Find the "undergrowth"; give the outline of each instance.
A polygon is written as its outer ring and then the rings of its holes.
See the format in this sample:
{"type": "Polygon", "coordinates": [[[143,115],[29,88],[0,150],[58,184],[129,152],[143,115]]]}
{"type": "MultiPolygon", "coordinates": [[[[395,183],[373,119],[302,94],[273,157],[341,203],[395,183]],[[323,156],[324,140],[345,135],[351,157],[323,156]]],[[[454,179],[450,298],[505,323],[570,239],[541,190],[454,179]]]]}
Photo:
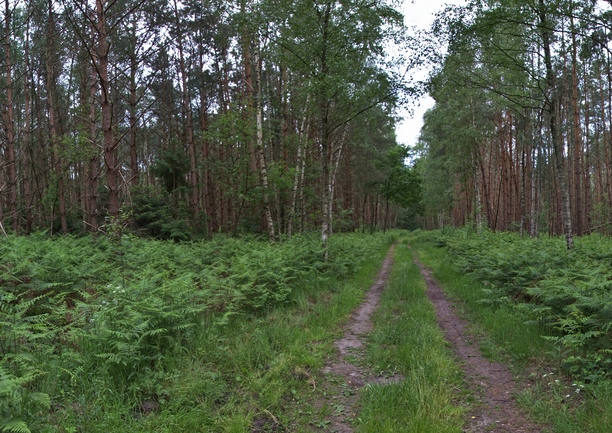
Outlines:
{"type": "Polygon", "coordinates": [[[393,241],[394,235],[337,235],[331,238],[329,260],[323,261],[318,236],[298,236],[277,245],[251,238],[221,238],[208,242],[179,243],[145,240],[126,235],[110,238],[49,238],[42,233],[26,237],[11,236],[0,239],[0,432],[246,431],[249,423],[281,404],[286,385],[278,386],[280,380],[291,382],[292,371],[318,362],[311,351],[295,345],[300,332],[301,312],[292,315],[292,328],[273,329],[269,326],[282,311],[308,311],[316,294],[354,276],[361,263],[379,257],[381,251],[393,241]]]}
{"type": "Polygon", "coordinates": [[[509,355],[521,370],[539,365],[546,370],[532,373],[533,386],[522,393],[523,402],[541,416],[543,421],[555,424],[557,431],[608,431],[612,414],[611,384],[612,380],[612,265],[612,240],[596,235],[575,238],[575,249],[568,251],[562,238],[523,238],[513,233],[494,233],[484,230],[478,233],[468,229],[447,230],[413,233],[413,242],[418,248],[423,261],[433,268],[436,276],[451,295],[463,301],[470,318],[476,323],[481,335],[481,349],[492,356],[509,355]],[[560,377],[550,380],[551,372],[561,373],[560,377]]]}

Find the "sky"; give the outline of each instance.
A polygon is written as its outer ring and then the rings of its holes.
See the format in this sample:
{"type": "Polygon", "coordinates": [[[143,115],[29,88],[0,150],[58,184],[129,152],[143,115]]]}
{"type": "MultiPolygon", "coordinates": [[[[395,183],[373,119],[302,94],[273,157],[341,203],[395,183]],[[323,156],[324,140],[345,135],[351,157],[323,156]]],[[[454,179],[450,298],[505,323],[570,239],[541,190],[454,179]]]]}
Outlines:
{"type": "MultiPolygon", "coordinates": [[[[465,4],[465,0],[405,0],[401,9],[405,17],[405,23],[408,28],[425,29],[429,27],[434,18],[434,14],[442,9],[447,4],[465,4]]],[[[413,103],[410,108],[413,112],[411,116],[407,110],[401,110],[399,114],[405,117],[403,121],[397,123],[396,128],[396,134],[398,143],[404,145],[411,146],[416,145],[423,122],[422,118],[426,110],[430,108],[434,105],[433,99],[426,95],[413,103]]]]}

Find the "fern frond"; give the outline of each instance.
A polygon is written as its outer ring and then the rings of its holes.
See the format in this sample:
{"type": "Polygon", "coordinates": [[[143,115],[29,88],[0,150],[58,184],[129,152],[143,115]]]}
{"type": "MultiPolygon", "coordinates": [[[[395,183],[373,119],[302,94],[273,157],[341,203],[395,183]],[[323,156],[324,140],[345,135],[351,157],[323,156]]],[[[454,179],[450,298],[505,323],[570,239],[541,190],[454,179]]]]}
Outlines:
{"type": "Polygon", "coordinates": [[[16,420],[5,422],[6,423],[0,423],[0,427],[2,432],[17,433],[32,433],[28,426],[24,421],[16,420]]]}

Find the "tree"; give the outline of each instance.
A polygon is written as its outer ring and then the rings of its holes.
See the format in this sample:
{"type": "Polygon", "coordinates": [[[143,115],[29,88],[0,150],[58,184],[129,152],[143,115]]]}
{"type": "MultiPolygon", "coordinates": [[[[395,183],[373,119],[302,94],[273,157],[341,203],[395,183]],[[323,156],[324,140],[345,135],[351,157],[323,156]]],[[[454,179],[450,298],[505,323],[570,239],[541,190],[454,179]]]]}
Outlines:
{"type": "MultiPolygon", "coordinates": [[[[550,136],[541,138],[542,145],[550,144],[555,165],[553,169],[557,180],[559,211],[568,248],[573,246],[571,195],[567,179],[568,169],[565,164],[562,107],[564,89],[557,80],[559,73],[553,55],[563,56],[563,44],[559,53],[554,51],[553,39],[565,34],[558,29],[559,22],[569,16],[570,29],[576,29],[574,18],[586,16],[587,5],[576,6],[577,2],[559,2],[553,6],[540,1],[536,4],[526,1],[505,1],[491,5],[474,0],[469,6],[439,18],[435,27],[436,34],[445,36],[451,43],[448,56],[444,59],[445,69],[452,65],[454,76],[450,79],[454,86],[483,90],[487,100],[499,107],[498,128],[503,181],[497,189],[504,203],[516,202],[512,195],[520,195],[520,211],[521,231],[526,221],[528,187],[525,173],[541,166],[527,166],[527,160],[536,165],[530,144],[534,136],[532,126],[542,123],[537,117],[540,112],[546,113],[546,126],[543,130],[550,136]]],[[[581,208],[581,176],[575,172],[580,170],[580,123],[577,97],[578,87],[576,72],[572,75],[573,103],[573,148],[576,161],[572,161],[574,172],[572,176],[574,183],[573,194],[576,207],[581,208]]],[[[513,211],[506,205],[506,224],[513,216],[513,211]]],[[[576,52],[572,56],[573,71],[576,71],[576,52]]],[[[491,197],[486,207],[491,215],[491,197]]],[[[576,47],[575,30],[571,45],[576,47]]],[[[485,188],[485,199],[491,195],[485,188]]],[[[484,182],[487,178],[484,172],[481,177],[484,182]]]]}
{"type": "Polygon", "coordinates": [[[321,239],[325,249],[332,230],[332,224],[335,175],[346,140],[345,130],[350,122],[377,105],[384,103],[392,104],[398,86],[389,75],[379,67],[383,53],[383,45],[401,26],[402,15],[380,1],[368,2],[357,0],[345,2],[328,1],[316,3],[297,0],[271,2],[285,14],[278,18],[280,35],[275,41],[285,54],[288,69],[303,77],[311,99],[312,109],[317,120],[318,132],[315,143],[320,150],[319,157],[321,172],[321,239]]]}
{"type": "Polygon", "coordinates": [[[15,136],[13,88],[13,84],[12,73],[13,69],[12,60],[12,36],[13,12],[9,0],[5,0],[4,5],[4,43],[6,100],[4,110],[4,127],[6,138],[6,151],[7,159],[6,163],[8,170],[8,180],[7,185],[9,202],[9,206],[13,229],[16,233],[19,229],[19,218],[17,196],[17,178],[15,142],[15,136]]]}

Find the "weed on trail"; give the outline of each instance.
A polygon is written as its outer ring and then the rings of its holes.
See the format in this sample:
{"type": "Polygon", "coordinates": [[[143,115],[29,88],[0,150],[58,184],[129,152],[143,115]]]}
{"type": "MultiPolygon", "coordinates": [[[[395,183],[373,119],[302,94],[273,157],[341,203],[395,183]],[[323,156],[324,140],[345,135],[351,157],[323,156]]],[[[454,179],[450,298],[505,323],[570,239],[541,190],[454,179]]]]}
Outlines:
{"type": "Polygon", "coordinates": [[[449,433],[462,432],[463,418],[463,409],[454,402],[456,395],[455,390],[461,382],[459,369],[437,325],[435,313],[425,294],[425,286],[418,269],[412,260],[412,253],[404,243],[396,247],[395,262],[388,285],[381,299],[381,304],[374,317],[375,329],[371,335],[367,358],[371,368],[381,376],[399,374],[404,379],[397,383],[371,384],[364,388],[358,431],[375,433],[388,432],[449,433]]]}

